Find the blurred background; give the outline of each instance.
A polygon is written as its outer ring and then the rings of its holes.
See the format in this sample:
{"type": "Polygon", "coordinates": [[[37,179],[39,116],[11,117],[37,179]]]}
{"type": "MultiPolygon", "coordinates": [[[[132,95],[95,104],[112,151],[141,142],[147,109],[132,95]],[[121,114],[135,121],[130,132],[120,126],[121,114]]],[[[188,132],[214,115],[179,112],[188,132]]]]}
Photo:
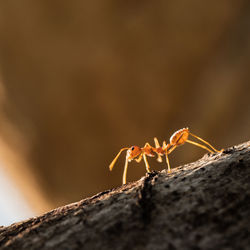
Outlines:
{"type": "MultiPolygon", "coordinates": [[[[184,127],[189,127],[192,132],[209,141],[218,149],[241,143],[250,139],[250,76],[250,2],[246,0],[231,0],[203,2],[199,0],[125,1],[116,0],[100,1],[65,1],[0,0],[0,190],[0,224],[5,225],[87,197],[107,189],[121,185],[125,153],[119,159],[113,171],[109,173],[108,166],[121,147],[136,145],[142,146],[147,142],[153,144],[153,137],[157,136],[161,142],[169,139],[173,132],[184,127]]],[[[185,145],[169,156],[172,168],[201,158],[205,151],[192,145],[185,145]]],[[[129,166],[128,181],[135,181],[145,174],[145,164],[132,162],[129,166]]],[[[166,168],[165,163],[160,164],[153,157],[149,161],[152,169],[159,170],[166,168]]]]}

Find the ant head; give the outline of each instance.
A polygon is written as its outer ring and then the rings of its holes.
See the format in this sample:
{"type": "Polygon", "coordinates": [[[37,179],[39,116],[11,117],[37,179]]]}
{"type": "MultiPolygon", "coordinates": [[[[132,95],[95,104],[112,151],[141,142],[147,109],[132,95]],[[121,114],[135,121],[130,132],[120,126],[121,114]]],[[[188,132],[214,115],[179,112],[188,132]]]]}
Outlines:
{"type": "Polygon", "coordinates": [[[133,160],[133,159],[141,154],[142,150],[140,147],[136,146],[133,146],[129,148],[125,147],[127,148],[122,148],[113,160],[109,166],[110,171],[112,171],[113,168],[115,164],[121,153],[125,150],[127,150],[126,161],[126,165],[127,163],[127,162],[133,160]]]}
{"type": "Polygon", "coordinates": [[[127,151],[127,158],[130,162],[132,160],[136,157],[140,155],[142,151],[140,147],[137,146],[134,146],[130,147],[127,151]]]}

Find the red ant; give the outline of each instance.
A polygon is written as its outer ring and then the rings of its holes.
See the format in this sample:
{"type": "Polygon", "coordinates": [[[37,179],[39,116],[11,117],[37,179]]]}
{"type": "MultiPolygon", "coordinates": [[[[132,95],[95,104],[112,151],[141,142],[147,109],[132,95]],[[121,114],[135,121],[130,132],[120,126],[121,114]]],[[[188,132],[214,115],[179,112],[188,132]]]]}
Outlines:
{"type": "Polygon", "coordinates": [[[143,159],[145,163],[147,173],[151,171],[146,156],[153,157],[156,155],[158,156],[157,161],[162,163],[162,156],[165,155],[166,157],[166,162],[168,166],[168,172],[171,172],[170,165],[168,155],[178,146],[180,146],[187,142],[197,146],[203,148],[212,153],[223,151],[216,150],[211,144],[199,137],[191,133],[188,128],[184,128],[177,131],[171,136],[169,144],[166,144],[166,141],[163,141],[163,145],[161,147],[157,138],[154,137],[155,147],[153,147],[148,143],[145,144],[143,148],[136,146],[122,148],[116,156],[109,166],[111,172],[114,166],[114,165],[121,153],[125,150],[127,150],[126,158],[123,175],[123,184],[126,184],[126,178],[127,174],[128,162],[134,160],[139,163],[143,159]],[[194,137],[210,147],[210,148],[197,142],[188,139],[189,135],[194,137]]]}

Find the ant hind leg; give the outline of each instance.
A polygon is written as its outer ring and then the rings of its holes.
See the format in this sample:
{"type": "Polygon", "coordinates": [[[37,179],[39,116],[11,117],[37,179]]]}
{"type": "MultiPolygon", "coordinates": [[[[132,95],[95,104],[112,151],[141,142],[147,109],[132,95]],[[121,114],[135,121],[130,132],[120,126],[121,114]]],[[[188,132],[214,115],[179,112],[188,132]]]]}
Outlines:
{"type": "Polygon", "coordinates": [[[211,144],[199,137],[194,134],[193,134],[189,132],[190,135],[201,141],[209,146],[216,152],[222,152],[214,148],[211,144]]]}
{"type": "Polygon", "coordinates": [[[191,144],[195,145],[204,149],[210,152],[210,153],[214,153],[215,152],[211,150],[207,147],[203,145],[196,142],[189,140],[187,140],[185,141],[191,144]]]}

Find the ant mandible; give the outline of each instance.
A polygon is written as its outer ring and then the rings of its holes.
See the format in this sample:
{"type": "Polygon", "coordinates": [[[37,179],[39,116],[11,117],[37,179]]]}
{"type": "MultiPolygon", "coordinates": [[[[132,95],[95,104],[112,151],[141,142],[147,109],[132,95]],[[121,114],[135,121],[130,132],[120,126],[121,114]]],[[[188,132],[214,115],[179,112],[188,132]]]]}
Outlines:
{"type": "Polygon", "coordinates": [[[155,147],[153,147],[148,143],[145,144],[143,148],[136,146],[122,148],[116,156],[109,166],[110,171],[112,171],[113,167],[121,153],[125,150],[127,150],[126,158],[125,163],[123,175],[123,184],[126,184],[126,178],[127,174],[128,162],[134,160],[139,163],[143,159],[145,163],[147,173],[151,171],[146,156],[153,157],[156,155],[158,156],[157,159],[158,162],[162,162],[162,156],[166,156],[166,162],[168,166],[168,172],[172,171],[171,170],[168,155],[173,152],[175,148],[182,145],[186,142],[195,145],[204,149],[212,153],[223,151],[221,150],[217,150],[209,143],[201,138],[190,132],[188,128],[184,128],[175,132],[170,138],[170,143],[168,144],[164,140],[162,147],[161,147],[157,138],[154,138],[155,147]],[[199,143],[188,139],[191,135],[208,146],[203,145],[199,143]],[[210,148],[206,147],[209,146],[210,148]]]}

